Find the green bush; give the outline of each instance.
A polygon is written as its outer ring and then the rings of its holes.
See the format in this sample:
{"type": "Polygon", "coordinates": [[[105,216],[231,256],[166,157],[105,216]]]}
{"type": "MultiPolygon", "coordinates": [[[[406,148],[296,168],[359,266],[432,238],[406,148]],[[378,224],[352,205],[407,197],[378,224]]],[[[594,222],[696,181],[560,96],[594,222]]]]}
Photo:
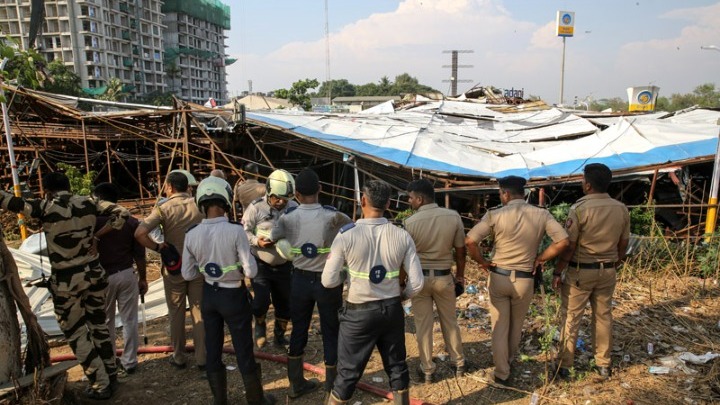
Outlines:
{"type": "Polygon", "coordinates": [[[72,193],[79,195],[90,195],[94,185],[94,179],[96,175],[96,171],[91,171],[87,173],[83,174],[75,167],[64,163],[58,163],[57,168],[63,171],[69,179],[72,193]]]}

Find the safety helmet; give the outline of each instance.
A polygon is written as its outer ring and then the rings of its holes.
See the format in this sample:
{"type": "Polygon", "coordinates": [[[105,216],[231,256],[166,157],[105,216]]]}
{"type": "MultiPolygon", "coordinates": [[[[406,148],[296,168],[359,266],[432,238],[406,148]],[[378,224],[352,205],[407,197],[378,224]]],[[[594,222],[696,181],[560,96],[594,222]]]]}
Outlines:
{"type": "Polygon", "coordinates": [[[188,171],[187,170],[179,169],[175,169],[177,170],[173,170],[169,173],[180,173],[186,176],[188,180],[188,186],[194,187],[198,185],[198,183],[194,176],[188,171]]]}
{"type": "Polygon", "coordinates": [[[293,261],[297,255],[293,251],[293,247],[287,239],[279,239],[275,244],[276,250],[281,257],[288,261],[293,261]]]}
{"type": "Polygon", "coordinates": [[[274,196],[285,199],[289,199],[293,198],[295,191],[295,182],[293,176],[287,171],[279,168],[271,173],[267,180],[266,187],[266,192],[268,196],[274,196]]]}
{"type": "Polygon", "coordinates": [[[228,182],[218,177],[211,176],[201,181],[198,186],[195,198],[197,206],[203,214],[205,214],[202,202],[213,200],[220,200],[229,208],[233,199],[232,189],[228,182]]]}

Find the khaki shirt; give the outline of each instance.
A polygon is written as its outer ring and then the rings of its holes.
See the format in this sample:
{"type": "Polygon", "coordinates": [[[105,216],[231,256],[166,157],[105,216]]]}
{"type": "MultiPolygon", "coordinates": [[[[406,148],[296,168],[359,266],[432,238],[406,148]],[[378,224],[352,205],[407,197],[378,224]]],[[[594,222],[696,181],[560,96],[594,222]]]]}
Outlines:
{"type": "Polygon", "coordinates": [[[83,265],[98,259],[98,253],[90,254],[94,235],[97,216],[109,216],[107,222],[116,230],[123,228],[125,221],[130,215],[126,209],[118,205],[105,201],[98,200],[85,196],[74,195],[66,191],[56,193],[52,199],[24,199],[0,190],[0,208],[18,213],[22,213],[26,216],[39,219],[42,223],[42,228],[46,239],[50,262],[53,270],[61,270],[83,265]]]}
{"type": "Polygon", "coordinates": [[[278,254],[274,245],[268,248],[262,248],[258,246],[258,237],[261,236],[271,241],[272,234],[272,230],[276,222],[286,211],[289,208],[299,206],[293,199],[289,201],[283,210],[279,211],[270,206],[267,201],[267,197],[263,197],[255,200],[247,208],[243,214],[242,222],[252,250],[253,255],[262,261],[272,266],[278,266],[288,262],[278,254]]]}
{"type": "Polygon", "coordinates": [[[391,223],[385,218],[359,219],[353,228],[344,227],[334,241],[322,274],[322,284],[327,288],[333,288],[340,285],[345,277],[343,266],[347,262],[348,282],[348,292],[347,301],[356,304],[398,297],[405,299],[413,297],[422,290],[424,282],[421,265],[412,239],[407,232],[391,223]],[[371,281],[371,270],[378,266],[384,267],[385,275],[378,283],[371,281]],[[401,291],[399,276],[401,266],[405,268],[408,278],[405,290],[401,291]]]}
{"type": "Polygon", "coordinates": [[[285,237],[296,251],[298,255],[293,262],[294,267],[307,271],[322,272],[332,243],[341,227],[352,222],[348,216],[338,211],[333,207],[316,204],[301,204],[296,209],[290,210],[279,218],[272,231],[272,240],[276,241],[285,237]],[[314,245],[316,256],[314,257],[301,249],[308,244],[314,245]]]}
{"type": "Polygon", "coordinates": [[[414,240],[421,264],[423,269],[450,269],[454,262],[453,249],[464,247],[465,232],[461,217],[456,211],[440,207],[434,203],[421,206],[416,213],[405,220],[404,227],[414,240]]]}
{"type": "Polygon", "coordinates": [[[244,212],[251,203],[258,198],[264,196],[266,192],[264,183],[260,183],[254,179],[249,179],[237,185],[235,189],[235,199],[240,202],[244,212]]]}
{"type": "Polygon", "coordinates": [[[612,198],[606,193],[592,194],[584,196],[571,206],[566,223],[566,228],[571,242],[576,242],[576,247],[572,260],[579,263],[614,261],[619,260],[617,249],[619,241],[629,239],[630,231],[630,215],[624,204],[612,198]]]}
{"type": "Polygon", "coordinates": [[[153,229],[160,225],[162,225],[165,242],[173,245],[179,252],[183,251],[186,232],[193,226],[201,222],[203,217],[198,208],[193,197],[189,193],[184,192],[174,194],[171,196],[160,205],[154,207],[150,215],[144,219],[143,223],[150,229],[153,229]]]}
{"type": "Polygon", "coordinates": [[[520,199],[514,199],[502,207],[488,211],[483,217],[479,223],[474,226],[468,234],[469,238],[478,243],[491,234],[494,238],[494,251],[492,255],[492,261],[500,268],[509,270],[532,271],[543,236],[547,233],[554,243],[568,238],[566,230],[554,218],[548,210],[533,206],[520,199]]]}

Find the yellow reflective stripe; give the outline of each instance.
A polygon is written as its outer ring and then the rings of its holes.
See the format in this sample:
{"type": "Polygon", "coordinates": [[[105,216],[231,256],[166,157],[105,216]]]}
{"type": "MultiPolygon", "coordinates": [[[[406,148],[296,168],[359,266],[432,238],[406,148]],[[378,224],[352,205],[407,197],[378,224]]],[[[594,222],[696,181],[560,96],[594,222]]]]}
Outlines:
{"type": "Polygon", "coordinates": [[[255,235],[258,237],[263,237],[267,239],[270,239],[271,233],[272,230],[268,230],[258,229],[256,227],[255,231],[255,235]]]}
{"type": "MultiPolygon", "coordinates": [[[[317,251],[319,253],[330,253],[331,249],[329,248],[318,248],[317,251]]],[[[297,248],[293,247],[292,249],[291,247],[291,252],[299,254],[303,252],[301,252],[301,248],[297,248]]]]}
{"type": "MultiPolygon", "coordinates": [[[[221,268],[222,273],[226,273],[237,270],[239,271],[243,268],[242,267],[241,263],[237,263],[221,268]]],[[[205,267],[203,266],[204,267],[199,267],[200,272],[205,272],[205,267]]]]}
{"type": "MultiPolygon", "coordinates": [[[[369,273],[365,272],[361,272],[350,270],[348,270],[348,274],[349,273],[351,277],[363,279],[369,279],[369,273]]],[[[386,273],[385,278],[388,279],[398,278],[400,274],[400,270],[394,270],[396,271],[391,271],[386,273]]]]}

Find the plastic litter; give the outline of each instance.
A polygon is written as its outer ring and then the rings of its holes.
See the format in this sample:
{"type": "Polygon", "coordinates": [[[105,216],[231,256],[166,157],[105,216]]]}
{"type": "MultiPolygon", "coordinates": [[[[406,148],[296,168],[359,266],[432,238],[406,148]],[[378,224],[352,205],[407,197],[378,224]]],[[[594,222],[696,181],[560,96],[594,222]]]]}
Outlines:
{"type": "Polygon", "coordinates": [[[437,354],[439,355],[437,356],[440,361],[444,362],[447,358],[447,354],[443,353],[439,353],[441,354],[437,354]]]}
{"type": "Polygon", "coordinates": [[[649,355],[653,355],[654,353],[654,346],[652,342],[649,342],[647,345],[647,352],[649,355]]]}
{"type": "Polygon", "coordinates": [[[471,294],[476,294],[478,293],[478,289],[477,286],[473,285],[468,285],[466,288],[466,293],[471,294]]]}
{"type": "Polygon", "coordinates": [[[623,361],[626,362],[630,362],[631,360],[631,358],[629,354],[625,354],[623,357],[623,361]]]}
{"type": "Polygon", "coordinates": [[[714,359],[720,356],[720,354],[709,352],[703,355],[696,355],[692,353],[688,352],[683,352],[678,355],[678,359],[689,362],[693,364],[705,364],[709,361],[714,359]]]}
{"type": "Polygon", "coordinates": [[[412,302],[409,300],[407,300],[403,305],[403,309],[407,316],[411,314],[412,302]]]}
{"type": "Polygon", "coordinates": [[[372,381],[376,383],[382,383],[384,381],[382,377],[372,377],[372,381]]]}
{"type": "Polygon", "coordinates": [[[649,373],[657,375],[664,374],[669,374],[672,370],[668,367],[651,366],[650,368],[649,366],[649,373]]]}
{"type": "Polygon", "coordinates": [[[539,401],[539,396],[537,393],[533,393],[530,400],[529,405],[537,405],[539,401]]]}
{"type": "Polygon", "coordinates": [[[585,343],[583,339],[579,337],[577,340],[576,345],[576,349],[581,351],[582,352],[586,352],[585,343]]]}
{"type": "Polygon", "coordinates": [[[227,365],[226,368],[226,370],[231,371],[233,371],[237,369],[237,367],[232,365],[227,365]]]}

